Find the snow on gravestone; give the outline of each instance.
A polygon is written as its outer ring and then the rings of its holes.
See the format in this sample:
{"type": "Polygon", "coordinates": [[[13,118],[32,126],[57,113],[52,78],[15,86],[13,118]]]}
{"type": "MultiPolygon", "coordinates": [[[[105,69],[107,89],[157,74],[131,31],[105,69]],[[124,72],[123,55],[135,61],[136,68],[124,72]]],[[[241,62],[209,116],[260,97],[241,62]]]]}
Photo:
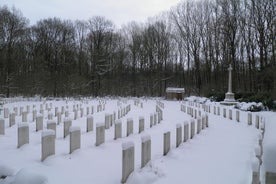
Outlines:
{"type": "Polygon", "coordinates": [[[65,119],[64,122],[64,139],[68,134],[69,136],[69,132],[71,125],[72,127],[72,120],[70,119],[65,119]]]}
{"type": "Polygon", "coordinates": [[[93,131],[93,116],[89,115],[87,117],[87,130],[86,128],[87,132],[93,131]]]}
{"type": "Polygon", "coordinates": [[[140,115],[139,120],[139,133],[143,132],[144,130],[144,117],[141,117],[140,115]]]}
{"type": "Polygon", "coordinates": [[[134,143],[132,142],[127,142],[122,144],[122,178],[121,183],[126,183],[127,180],[129,176],[134,170],[134,143]]]}
{"type": "Polygon", "coordinates": [[[180,143],[181,145],[182,139],[182,128],[181,124],[177,124],[176,127],[176,147],[179,147],[180,143]]]}
{"type": "Polygon", "coordinates": [[[141,168],[143,168],[151,159],[151,137],[149,135],[145,135],[141,137],[141,145],[142,143],[141,148],[142,146],[141,155],[141,168]]]}
{"type": "Polygon", "coordinates": [[[80,149],[81,144],[81,140],[80,127],[70,127],[70,131],[69,129],[70,133],[70,154],[77,149],[80,149]]]}
{"type": "Polygon", "coordinates": [[[0,135],[5,135],[5,120],[0,118],[0,135]]]}
{"type": "Polygon", "coordinates": [[[133,134],[133,119],[132,118],[128,118],[127,121],[127,136],[130,136],[128,135],[133,134]]]}
{"type": "Polygon", "coordinates": [[[163,135],[163,155],[167,155],[168,151],[169,153],[170,147],[170,132],[165,132],[163,135]]]}
{"type": "Polygon", "coordinates": [[[43,128],[43,117],[40,113],[38,116],[37,114],[36,121],[36,131],[42,130],[43,128]]]}
{"type": "Polygon", "coordinates": [[[20,148],[22,145],[30,143],[29,142],[29,126],[28,124],[23,122],[24,123],[19,123],[18,126],[18,143],[17,147],[20,148]]]}
{"type": "Polygon", "coordinates": [[[115,131],[114,136],[115,134],[114,138],[115,140],[122,137],[122,122],[119,120],[118,119],[115,123],[115,129],[114,129],[115,131]]]}
{"type": "Polygon", "coordinates": [[[55,132],[54,130],[46,129],[48,130],[43,130],[42,135],[42,152],[41,161],[44,161],[47,157],[55,154],[55,132]]]}
{"type": "Polygon", "coordinates": [[[96,126],[96,141],[95,145],[98,146],[104,143],[105,141],[105,124],[103,123],[97,123],[96,126]]]}

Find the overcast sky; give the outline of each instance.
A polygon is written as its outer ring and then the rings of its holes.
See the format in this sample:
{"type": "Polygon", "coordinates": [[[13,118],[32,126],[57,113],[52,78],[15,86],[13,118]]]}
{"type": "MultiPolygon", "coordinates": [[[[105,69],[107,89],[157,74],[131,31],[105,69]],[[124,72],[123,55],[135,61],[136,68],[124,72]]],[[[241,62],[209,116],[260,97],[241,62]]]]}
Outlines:
{"type": "Polygon", "coordinates": [[[116,25],[120,27],[122,25],[134,20],[141,22],[145,22],[149,16],[151,17],[163,11],[168,10],[173,6],[177,4],[181,0],[0,0],[0,5],[6,5],[11,8],[13,6],[21,11],[25,17],[29,19],[31,24],[35,23],[42,18],[57,17],[64,19],[69,19],[74,20],[78,19],[83,20],[87,20],[93,16],[98,15],[103,16],[113,21],[116,25]]]}

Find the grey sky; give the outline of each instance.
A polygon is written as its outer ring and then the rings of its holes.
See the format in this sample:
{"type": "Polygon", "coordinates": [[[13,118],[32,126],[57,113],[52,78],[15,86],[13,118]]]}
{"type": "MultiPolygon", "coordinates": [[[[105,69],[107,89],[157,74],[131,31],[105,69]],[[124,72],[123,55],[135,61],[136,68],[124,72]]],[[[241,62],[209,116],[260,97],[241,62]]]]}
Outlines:
{"type": "Polygon", "coordinates": [[[154,16],[163,11],[168,10],[173,6],[177,4],[181,0],[0,0],[0,5],[6,5],[9,7],[15,6],[16,8],[21,10],[24,16],[28,18],[32,24],[39,20],[43,18],[54,17],[58,17],[64,19],[69,19],[74,20],[78,19],[82,20],[86,20],[93,16],[98,15],[103,16],[111,20],[118,26],[120,26],[134,20],[137,21],[142,22],[146,21],[148,17],[154,16]]]}

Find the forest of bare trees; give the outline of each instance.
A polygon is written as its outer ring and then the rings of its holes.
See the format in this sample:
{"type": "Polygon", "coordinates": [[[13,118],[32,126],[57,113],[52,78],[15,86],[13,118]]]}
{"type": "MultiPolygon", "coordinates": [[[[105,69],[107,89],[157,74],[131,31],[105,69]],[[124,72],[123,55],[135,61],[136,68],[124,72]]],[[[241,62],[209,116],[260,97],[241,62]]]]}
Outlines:
{"type": "Polygon", "coordinates": [[[227,68],[231,62],[233,68],[233,89],[235,93],[265,93],[276,99],[276,29],[276,19],[275,0],[199,0],[183,2],[169,11],[150,19],[145,23],[131,22],[119,29],[109,20],[104,17],[93,17],[88,20],[71,21],[58,18],[49,18],[40,20],[35,25],[30,25],[28,19],[17,9],[0,6],[0,93],[9,96],[21,95],[28,96],[38,95],[47,96],[70,96],[74,95],[93,96],[115,95],[128,96],[164,96],[166,86],[184,87],[188,95],[209,95],[213,93],[220,93],[224,94],[227,90],[227,68]]]}

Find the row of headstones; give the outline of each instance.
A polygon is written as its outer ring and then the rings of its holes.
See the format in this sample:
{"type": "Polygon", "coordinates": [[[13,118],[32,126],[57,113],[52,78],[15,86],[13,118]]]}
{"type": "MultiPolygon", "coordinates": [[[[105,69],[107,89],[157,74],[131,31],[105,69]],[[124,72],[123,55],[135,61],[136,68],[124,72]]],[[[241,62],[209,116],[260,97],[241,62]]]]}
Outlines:
{"type": "MultiPolygon", "coordinates": [[[[134,143],[132,142],[126,142],[128,143],[123,143],[122,148],[122,153],[123,157],[122,162],[122,177],[121,181],[122,183],[126,183],[129,176],[134,170],[134,165],[135,161],[134,154],[134,143]]],[[[187,122],[184,123],[184,140],[182,135],[183,129],[181,124],[177,124],[176,129],[176,149],[183,142],[184,142],[188,141],[189,137],[191,140],[195,135],[195,121],[193,118],[190,123],[191,128],[190,129],[190,138],[189,135],[189,123],[187,122]]],[[[147,164],[151,159],[151,140],[150,136],[146,135],[147,136],[142,136],[141,141],[141,168],[145,167],[147,164]]],[[[170,150],[171,148],[171,135],[170,131],[163,133],[163,155],[166,156],[170,150]]],[[[209,126],[208,125],[208,116],[206,115],[202,117],[202,119],[198,118],[197,125],[197,134],[199,134],[200,133],[202,129],[204,129],[209,126]]]]}
{"type": "Polygon", "coordinates": [[[156,101],[157,106],[158,106],[164,109],[164,103],[160,101],[156,101]]]}
{"type": "MultiPolygon", "coordinates": [[[[182,111],[190,115],[195,118],[197,118],[197,111],[199,116],[201,115],[201,111],[188,106],[187,108],[185,105],[181,105],[181,111],[182,111]]],[[[255,119],[255,126],[257,129],[262,128],[263,128],[264,124],[264,119],[259,116],[260,115],[256,114],[255,119]],[[260,122],[261,119],[261,124],[260,122]]],[[[214,106],[214,115],[220,115],[220,107],[218,107],[214,106]]],[[[248,125],[252,125],[252,113],[248,113],[248,122],[247,120],[248,125]]],[[[229,109],[228,113],[228,117],[231,121],[233,118],[233,113],[232,109],[229,109]]],[[[236,121],[239,122],[240,122],[240,111],[238,110],[236,110],[236,121]]],[[[224,107],[223,109],[223,117],[226,118],[227,116],[227,111],[224,107]]],[[[208,107],[204,109],[208,109],[207,111],[205,110],[205,112],[210,112],[210,106],[205,106],[203,107],[208,107]]]]}
{"type": "Polygon", "coordinates": [[[131,105],[130,104],[122,108],[118,109],[118,119],[120,119],[127,115],[130,111],[131,109],[131,105]]]}
{"type": "Polygon", "coordinates": [[[189,115],[193,118],[197,119],[198,115],[200,118],[201,115],[201,111],[199,109],[195,109],[189,106],[186,107],[185,105],[181,105],[181,111],[188,114],[189,115]]]}
{"type": "Polygon", "coordinates": [[[134,99],[134,104],[135,106],[143,108],[143,102],[142,102],[138,99],[134,99]]]}

